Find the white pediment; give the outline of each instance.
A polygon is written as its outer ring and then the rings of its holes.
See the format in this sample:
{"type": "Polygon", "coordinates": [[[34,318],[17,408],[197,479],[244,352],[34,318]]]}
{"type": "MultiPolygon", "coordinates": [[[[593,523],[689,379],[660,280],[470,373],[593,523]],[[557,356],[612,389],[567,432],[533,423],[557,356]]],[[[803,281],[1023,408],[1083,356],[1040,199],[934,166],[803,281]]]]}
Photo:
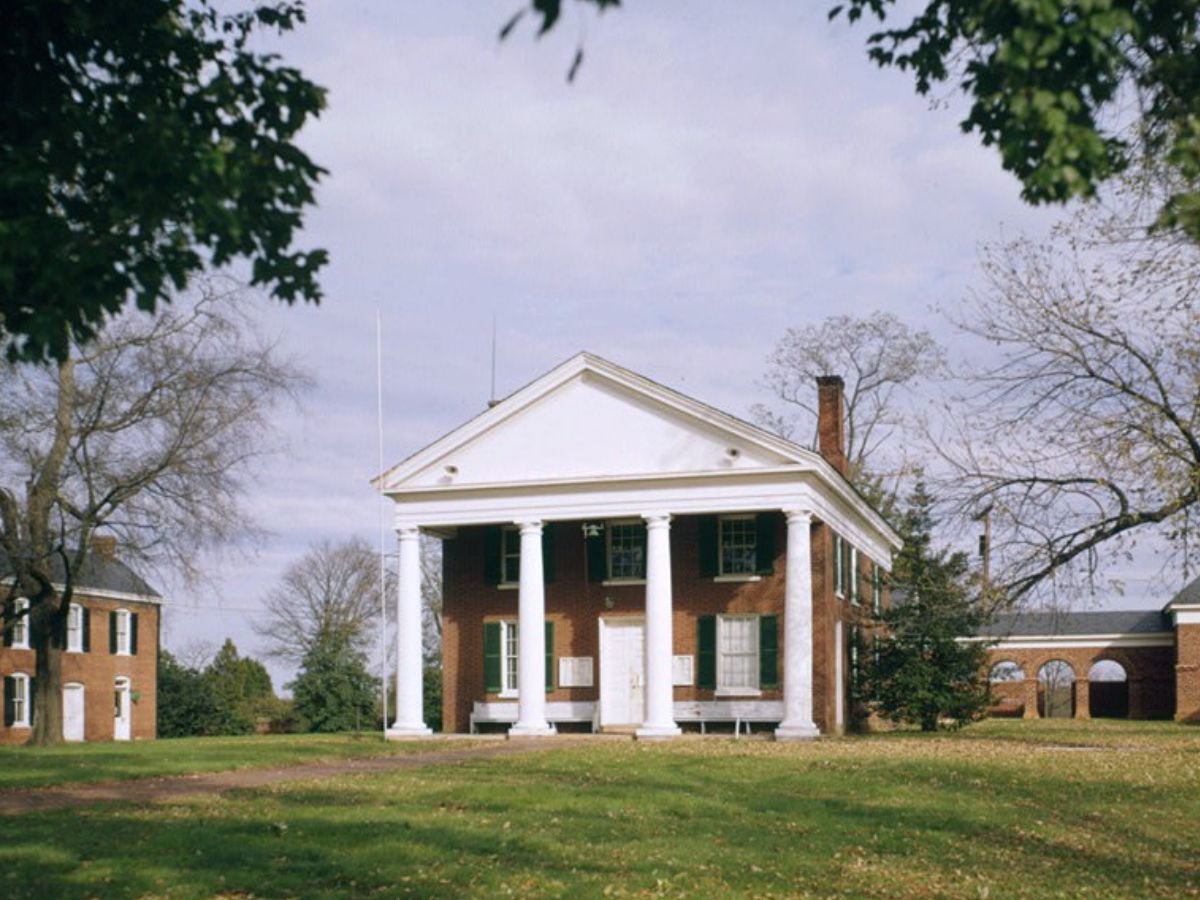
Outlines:
{"type": "Polygon", "coordinates": [[[809,452],[594,357],[580,355],[409,459],[386,474],[384,490],[634,477],[770,468],[808,462],[809,452]]]}

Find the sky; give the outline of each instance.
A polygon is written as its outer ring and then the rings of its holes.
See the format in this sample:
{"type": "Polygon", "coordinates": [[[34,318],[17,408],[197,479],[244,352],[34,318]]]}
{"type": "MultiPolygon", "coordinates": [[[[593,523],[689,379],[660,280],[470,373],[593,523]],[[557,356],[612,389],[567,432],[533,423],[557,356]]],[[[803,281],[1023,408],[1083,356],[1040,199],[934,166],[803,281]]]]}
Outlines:
{"type": "MultiPolygon", "coordinates": [[[[213,560],[208,584],[169,587],[163,638],[172,651],[233,638],[243,653],[255,654],[259,643],[250,626],[264,594],[313,541],[359,535],[378,543],[379,503],[368,482],[378,468],[376,412],[376,320],[381,321],[385,467],[479,413],[490,397],[492,323],[496,334],[496,392],[501,397],[584,348],[738,416],[769,397],[759,385],[768,353],[789,326],[818,323],[828,315],[890,311],[914,327],[928,328],[954,351],[958,338],[936,308],[954,309],[978,279],[978,248],[1007,236],[1042,233],[1062,211],[1029,208],[995,154],[958,129],[964,104],[948,89],[932,99],[916,96],[910,76],[871,65],[864,50],[868,28],[827,21],[824,3],[638,2],[603,16],[569,7],[556,31],[539,41],[529,20],[502,44],[496,33],[523,0],[360,2],[313,0],[307,26],[274,44],[286,61],[329,90],[328,110],[302,134],[301,145],[327,170],[300,242],[330,251],[319,307],[266,306],[261,325],[312,371],[319,384],[302,409],[277,420],[289,449],[249,483],[248,507],[270,534],[253,555],[213,560]],[[579,40],[586,58],[573,85],[564,78],[579,40]]],[[[1124,606],[1161,606],[1163,585],[1138,582],[1120,600],[1124,606]]],[[[273,664],[277,684],[293,673],[273,664]]]]}

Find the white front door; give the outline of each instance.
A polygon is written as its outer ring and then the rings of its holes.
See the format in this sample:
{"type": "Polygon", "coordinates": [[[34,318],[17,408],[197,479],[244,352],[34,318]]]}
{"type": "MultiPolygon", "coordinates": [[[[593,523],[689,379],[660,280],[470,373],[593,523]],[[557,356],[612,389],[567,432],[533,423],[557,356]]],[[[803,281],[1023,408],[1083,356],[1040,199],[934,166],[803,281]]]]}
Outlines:
{"type": "Polygon", "coordinates": [[[85,740],[85,693],[83,684],[74,683],[63,686],[63,738],[67,741],[78,742],[85,740]]]}
{"type": "Polygon", "coordinates": [[[115,683],[114,694],[114,740],[130,740],[131,727],[130,684],[128,678],[118,678],[115,683]]]}
{"type": "Polygon", "coordinates": [[[601,726],[621,726],[642,725],[644,717],[644,621],[640,619],[610,618],[600,620],[601,644],[601,683],[600,688],[601,726]]]}

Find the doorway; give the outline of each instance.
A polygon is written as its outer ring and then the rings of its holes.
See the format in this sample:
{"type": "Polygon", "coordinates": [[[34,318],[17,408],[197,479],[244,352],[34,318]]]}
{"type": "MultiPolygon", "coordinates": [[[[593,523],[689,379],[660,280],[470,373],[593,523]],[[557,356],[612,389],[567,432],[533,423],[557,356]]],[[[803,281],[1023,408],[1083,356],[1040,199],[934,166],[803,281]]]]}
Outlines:
{"type": "Polygon", "coordinates": [[[600,727],[621,727],[640,726],[644,720],[644,666],[645,628],[643,619],[623,618],[600,619],[600,727]]]}
{"type": "Polygon", "coordinates": [[[85,740],[85,690],[83,685],[78,683],[70,683],[63,686],[63,737],[66,742],[80,742],[85,740]]]}
{"type": "Polygon", "coordinates": [[[114,739],[120,741],[128,741],[131,737],[131,699],[130,682],[128,678],[121,677],[116,679],[114,687],[114,739]]]}

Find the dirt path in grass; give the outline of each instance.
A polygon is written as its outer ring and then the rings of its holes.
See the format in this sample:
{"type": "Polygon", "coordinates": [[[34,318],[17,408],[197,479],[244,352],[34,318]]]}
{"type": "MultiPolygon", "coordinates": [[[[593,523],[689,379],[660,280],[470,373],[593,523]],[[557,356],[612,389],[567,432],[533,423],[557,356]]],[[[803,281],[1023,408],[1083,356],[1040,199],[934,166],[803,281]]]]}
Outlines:
{"type": "Polygon", "coordinates": [[[517,739],[470,746],[349,760],[340,760],[275,767],[64,786],[0,791],[0,816],[78,807],[112,801],[142,804],[171,801],[196,794],[218,794],[229,790],[260,787],[283,782],[322,779],[349,774],[384,772],[478,759],[503,757],[580,743],[581,737],[560,736],[551,738],[517,739]]]}

